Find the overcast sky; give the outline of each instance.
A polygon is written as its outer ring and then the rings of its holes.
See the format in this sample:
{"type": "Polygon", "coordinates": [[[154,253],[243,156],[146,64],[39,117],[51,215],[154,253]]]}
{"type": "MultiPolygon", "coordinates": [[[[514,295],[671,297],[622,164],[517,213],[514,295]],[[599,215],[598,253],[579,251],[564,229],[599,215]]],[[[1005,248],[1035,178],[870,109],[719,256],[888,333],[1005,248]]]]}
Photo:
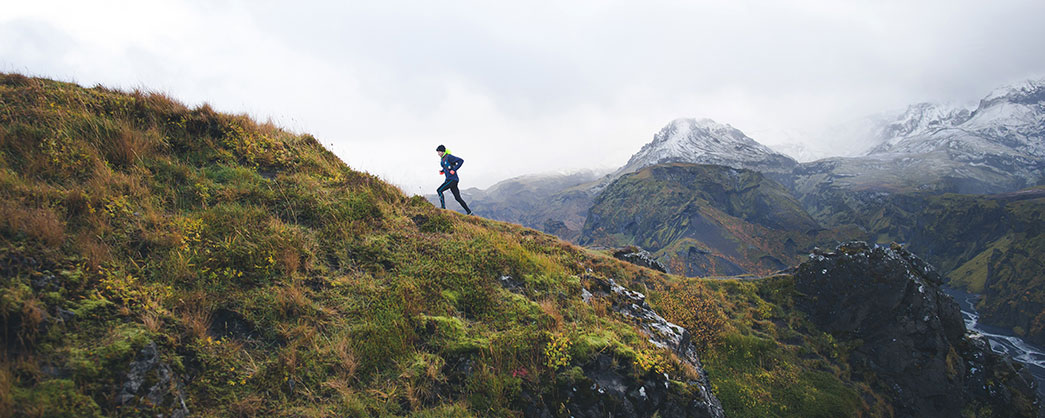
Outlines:
{"type": "Polygon", "coordinates": [[[711,118],[735,126],[766,145],[805,141],[807,132],[921,101],[973,103],[997,86],[1045,74],[1045,0],[858,1],[458,1],[181,1],[69,2],[0,0],[0,70],[94,85],[165,92],[193,107],[206,101],[221,112],[248,113],[262,121],[269,119],[291,131],[312,133],[350,165],[379,175],[412,194],[429,193],[441,183],[434,148],[441,143],[465,159],[461,187],[485,187],[510,176],[557,170],[619,167],[669,121],[681,117],[711,118]]]}

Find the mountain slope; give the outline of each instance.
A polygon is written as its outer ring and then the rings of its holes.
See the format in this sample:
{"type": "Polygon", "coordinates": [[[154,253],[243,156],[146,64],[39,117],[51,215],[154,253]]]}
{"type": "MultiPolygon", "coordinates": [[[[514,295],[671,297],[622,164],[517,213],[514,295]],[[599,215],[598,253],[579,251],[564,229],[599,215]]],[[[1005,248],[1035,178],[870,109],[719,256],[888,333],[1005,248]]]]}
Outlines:
{"type": "MultiPolygon", "coordinates": [[[[795,308],[792,275],[757,281],[685,279],[637,267],[521,227],[435,209],[420,196],[408,197],[375,177],[349,169],[314,139],[202,107],[190,109],[161,95],[118,92],[14,75],[0,75],[0,356],[0,415],[22,416],[542,416],[782,416],[885,415],[895,400],[857,375],[849,360],[854,347],[838,344],[795,308]]],[[[1025,402],[1017,387],[998,374],[995,399],[1025,402]]],[[[992,365],[983,370],[991,375],[1011,370],[992,365]]]]}
{"type": "Polygon", "coordinates": [[[880,243],[905,242],[911,250],[924,255],[951,283],[983,296],[978,306],[982,323],[1011,329],[1018,335],[1036,344],[1045,343],[1045,292],[1042,288],[1045,272],[1040,261],[1045,252],[1045,190],[1039,187],[1018,192],[989,195],[974,195],[911,193],[865,195],[852,201],[853,212],[844,216],[866,231],[880,243]]]}
{"type": "Polygon", "coordinates": [[[0,415],[33,416],[249,415],[274,416],[471,416],[512,415],[528,410],[591,416],[603,411],[633,411],[632,416],[659,414],[720,417],[722,412],[696,357],[681,359],[674,352],[691,353],[685,330],[657,323],[675,333],[676,345],[654,345],[648,324],[604,308],[615,301],[613,294],[584,299],[583,293],[610,279],[631,287],[642,271],[525,228],[437,210],[421,197],[410,198],[375,177],[347,167],[309,135],[297,135],[203,107],[189,109],[161,95],[117,92],[13,75],[0,75],[0,323],[0,415]]]}
{"type": "Polygon", "coordinates": [[[516,223],[554,234],[564,239],[577,242],[595,196],[614,180],[623,175],[654,165],[672,163],[711,164],[769,172],[779,176],[788,173],[797,163],[791,158],[765,147],[731,126],[720,124],[708,119],[676,119],[663,128],[619,169],[601,178],[585,179],[581,175],[559,176],[525,176],[506,180],[483,191],[466,191],[476,202],[476,213],[493,219],[516,223]]]}
{"type": "Polygon", "coordinates": [[[675,273],[696,276],[754,273],[764,274],[791,266],[819,240],[834,242],[832,232],[823,230],[800,206],[783,187],[757,172],[718,166],[674,163],[649,167],[620,178],[608,186],[595,200],[579,242],[585,245],[615,246],[636,245],[650,250],[675,273]]]}
{"type": "Polygon", "coordinates": [[[969,110],[961,108],[928,103],[919,103],[910,106],[901,114],[891,121],[882,123],[874,134],[872,141],[878,144],[866,154],[875,154],[887,152],[896,149],[898,144],[912,137],[930,135],[940,130],[953,128],[968,120],[970,116],[969,110]]]}
{"type": "MultiPolygon", "coordinates": [[[[582,171],[568,174],[541,174],[522,176],[502,181],[484,190],[472,189],[462,190],[462,195],[478,216],[501,221],[514,223],[553,234],[565,240],[574,241],[578,235],[591,205],[592,195],[587,189],[589,184],[601,177],[601,173],[590,171],[582,171]]],[[[428,200],[438,205],[438,195],[429,195],[428,200]]]]}

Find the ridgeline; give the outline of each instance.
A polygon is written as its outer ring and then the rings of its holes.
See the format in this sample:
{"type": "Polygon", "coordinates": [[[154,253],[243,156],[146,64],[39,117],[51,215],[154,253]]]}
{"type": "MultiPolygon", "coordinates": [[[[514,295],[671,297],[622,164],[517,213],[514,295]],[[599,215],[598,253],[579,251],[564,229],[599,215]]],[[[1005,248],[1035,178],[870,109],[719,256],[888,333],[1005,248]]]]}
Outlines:
{"type": "MultiPolygon", "coordinates": [[[[410,197],[372,175],[352,170],[312,138],[202,106],[191,109],[161,94],[116,91],[9,74],[0,80],[0,416],[545,416],[822,416],[890,414],[898,400],[865,363],[850,364],[850,354],[863,352],[856,341],[821,331],[801,308],[809,305],[790,274],[757,281],[682,278],[635,266],[520,226],[439,210],[419,196],[410,197]]],[[[1034,402],[1014,388],[1015,372],[1003,375],[987,370],[993,390],[1022,407],[1012,415],[1025,415],[1034,402]]],[[[994,398],[955,396],[963,413],[999,409],[994,398]]]]}

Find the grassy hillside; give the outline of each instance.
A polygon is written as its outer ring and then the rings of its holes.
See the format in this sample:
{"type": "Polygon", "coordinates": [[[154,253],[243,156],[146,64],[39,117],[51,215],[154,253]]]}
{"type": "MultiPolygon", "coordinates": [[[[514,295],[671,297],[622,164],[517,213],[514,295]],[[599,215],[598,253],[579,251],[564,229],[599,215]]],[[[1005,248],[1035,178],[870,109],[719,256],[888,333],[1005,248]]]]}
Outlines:
{"type": "Polygon", "coordinates": [[[807,214],[785,188],[757,172],[710,165],[669,164],[650,167],[620,178],[606,188],[596,199],[582,233],[580,243],[608,246],[637,245],[653,252],[674,272],[690,276],[733,275],[744,273],[766,274],[794,265],[816,244],[834,244],[846,235],[823,229],[807,214]]]}
{"type": "MultiPolygon", "coordinates": [[[[588,190],[598,177],[595,172],[583,171],[571,174],[541,174],[516,177],[499,182],[485,190],[471,189],[462,190],[462,194],[469,205],[476,208],[474,213],[485,218],[518,224],[552,234],[568,241],[575,241],[579,235],[592,200],[591,194],[588,190]]],[[[438,195],[432,193],[426,197],[434,204],[439,204],[438,195]]]]}
{"type": "Polygon", "coordinates": [[[159,94],[121,92],[13,75],[0,75],[0,323],[4,337],[0,359],[0,416],[131,416],[163,414],[321,416],[412,415],[416,416],[517,415],[537,400],[553,407],[555,415],[571,414],[570,388],[593,388],[592,368],[639,383],[669,376],[668,399],[695,399],[694,372],[669,351],[653,346],[628,319],[614,313],[599,296],[586,303],[581,294],[603,277],[648,293],[653,306],[693,329],[728,415],[757,416],[795,412],[824,416],[882,408],[866,388],[849,380],[844,351],[816,329],[789,326],[803,323],[750,283],[687,281],[636,267],[521,227],[438,210],[419,196],[409,197],[375,177],[348,168],[310,136],[293,134],[240,116],[218,114],[205,105],[192,110],[159,94]]]}

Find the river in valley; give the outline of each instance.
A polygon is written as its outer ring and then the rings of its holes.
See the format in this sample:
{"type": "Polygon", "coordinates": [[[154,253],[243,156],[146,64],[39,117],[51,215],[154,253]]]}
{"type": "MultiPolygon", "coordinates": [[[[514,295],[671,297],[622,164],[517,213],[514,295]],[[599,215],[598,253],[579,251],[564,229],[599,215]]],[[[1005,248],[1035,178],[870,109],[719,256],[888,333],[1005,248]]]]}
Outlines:
{"type": "Polygon", "coordinates": [[[1045,349],[1030,344],[1013,334],[1008,330],[979,323],[980,314],[975,310],[975,304],[981,296],[964,292],[963,290],[944,286],[943,290],[955,300],[960,306],[967,329],[973,330],[982,334],[987,338],[994,351],[1007,354],[1015,360],[1027,364],[1038,383],[1039,399],[1045,399],[1045,349]]]}

